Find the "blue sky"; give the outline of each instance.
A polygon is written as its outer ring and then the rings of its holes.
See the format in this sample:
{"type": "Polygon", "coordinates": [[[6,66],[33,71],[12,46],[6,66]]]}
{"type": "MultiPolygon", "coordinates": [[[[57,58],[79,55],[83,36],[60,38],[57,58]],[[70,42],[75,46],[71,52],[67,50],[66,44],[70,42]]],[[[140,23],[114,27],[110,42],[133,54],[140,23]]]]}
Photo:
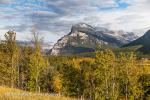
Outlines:
{"type": "Polygon", "coordinates": [[[0,36],[3,40],[3,34],[9,30],[15,30],[17,33],[17,39],[20,40],[26,40],[30,39],[31,35],[30,37],[31,30],[35,29],[44,39],[46,41],[52,42],[56,42],[58,39],[64,35],[69,33],[72,25],[80,22],[84,22],[91,25],[101,27],[106,27],[111,29],[116,30],[135,31],[142,30],[146,31],[150,26],[150,17],[149,19],[150,14],[149,9],[150,1],[148,0],[0,0],[0,36]]]}

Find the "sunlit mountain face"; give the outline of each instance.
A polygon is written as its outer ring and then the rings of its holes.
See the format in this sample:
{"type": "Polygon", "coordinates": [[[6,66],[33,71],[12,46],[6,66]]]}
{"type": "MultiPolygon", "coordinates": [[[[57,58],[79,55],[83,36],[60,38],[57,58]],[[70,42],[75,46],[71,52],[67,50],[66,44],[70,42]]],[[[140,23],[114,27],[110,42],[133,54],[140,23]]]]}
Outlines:
{"type": "Polygon", "coordinates": [[[74,25],[73,25],[69,34],[66,35],[59,39],[56,44],[55,43],[53,47],[50,51],[50,54],[53,55],[68,55],[84,53],[89,52],[93,52],[97,50],[97,49],[108,48],[116,48],[128,43],[129,43],[134,40],[138,38],[138,36],[134,35],[136,34],[132,32],[118,31],[113,31],[106,28],[100,27],[94,27],[85,23],[79,23],[74,25]]]}
{"type": "Polygon", "coordinates": [[[138,34],[136,35],[140,35],[142,34],[148,29],[150,25],[150,21],[149,17],[150,15],[150,11],[149,13],[150,5],[149,7],[150,1],[148,0],[0,0],[0,39],[4,39],[3,34],[9,30],[13,30],[17,32],[17,40],[30,40],[31,38],[31,34],[30,34],[33,29],[43,37],[44,37],[44,41],[49,42],[53,42],[52,44],[56,43],[57,40],[61,37],[69,33],[71,27],[77,23],[81,23],[82,22],[86,23],[95,27],[104,27],[113,30],[120,30],[134,32],[135,30],[138,34]]]}

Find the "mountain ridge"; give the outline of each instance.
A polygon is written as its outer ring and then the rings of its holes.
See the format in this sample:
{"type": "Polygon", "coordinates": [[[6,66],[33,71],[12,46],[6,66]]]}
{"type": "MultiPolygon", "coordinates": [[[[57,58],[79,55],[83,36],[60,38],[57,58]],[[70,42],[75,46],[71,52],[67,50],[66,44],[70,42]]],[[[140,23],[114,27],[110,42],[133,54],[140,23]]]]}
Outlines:
{"type": "Polygon", "coordinates": [[[144,35],[137,39],[133,41],[132,42],[125,45],[122,47],[127,47],[136,46],[140,46],[140,48],[138,48],[138,51],[140,51],[145,54],[150,53],[150,41],[149,43],[150,39],[150,30],[148,30],[144,35]]]}
{"type": "Polygon", "coordinates": [[[66,35],[59,39],[56,44],[54,44],[53,48],[51,50],[51,55],[68,54],[73,54],[77,52],[78,53],[82,53],[77,51],[73,52],[77,47],[79,51],[80,46],[83,49],[84,47],[84,50],[81,50],[82,51],[88,52],[88,50],[86,51],[85,49],[89,49],[90,52],[95,50],[98,46],[101,47],[106,46],[119,47],[127,43],[128,43],[137,38],[137,37],[134,33],[130,32],[118,31],[113,31],[103,27],[92,27],[92,26],[85,23],[80,23],[73,25],[69,34],[66,35]],[[131,37],[133,38],[128,38],[131,37]]]}

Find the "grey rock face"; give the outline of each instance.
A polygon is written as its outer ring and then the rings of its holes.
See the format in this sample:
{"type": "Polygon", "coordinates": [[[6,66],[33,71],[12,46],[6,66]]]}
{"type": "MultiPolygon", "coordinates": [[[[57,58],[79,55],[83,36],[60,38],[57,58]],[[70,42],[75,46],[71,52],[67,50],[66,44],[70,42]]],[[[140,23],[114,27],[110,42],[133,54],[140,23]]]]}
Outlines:
{"type": "Polygon", "coordinates": [[[95,48],[99,47],[108,46],[115,47],[119,47],[136,39],[137,38],[138,38],[135,34],[131,32],[115,31],[110,30],[106,28],[100,27],[93,27],[87,24],[83,23],[78,23],[80,24],[73,25],[71,29],[71,32],[67,35],[58,40],[56,44],[54,44],[53,48],[51,50],[51,55],[71,54],[78,53],[87,52],[91,52],[95,50],[95,48]]]}

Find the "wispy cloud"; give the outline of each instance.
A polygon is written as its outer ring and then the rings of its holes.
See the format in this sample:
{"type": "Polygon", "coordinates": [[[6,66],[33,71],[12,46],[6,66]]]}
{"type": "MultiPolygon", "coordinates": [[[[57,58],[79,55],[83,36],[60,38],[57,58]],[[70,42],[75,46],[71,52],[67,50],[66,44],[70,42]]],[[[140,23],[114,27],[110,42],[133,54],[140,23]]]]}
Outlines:
{"type": "Polygon", "coordinates": [[[18,32],[19,36],[18,39],[19,39],[26,36],[23,35],[28,35],[29,32],[32,28],[32,26],[36,27],[37,31],[40,33],[45,33],[47,37],[49,37],[48,41],[56,41],[58,37],[60,37],[65,34],[66,34],[70,31],[70,27],[74,24],[80,22],[85,22],[92,25],[97,26],[101,26],[108,27],[112,29],[120,29],[128,31],[133,31],[139,29],[144,29],[148,27],[150,27],[150,18],[149,20],[150,12],[149,13],[150,5],[150,1],[148,0],[0,0],[0,20],[1,26],[0,24],[1,35],[4,30],[6,31],[10,29],[13,29],[18,32]]]}
{"type": "Polygon", "coordinates": [[[0,4],[7,4],[12,3],[12,0],[0,0],[0,4]]]}

